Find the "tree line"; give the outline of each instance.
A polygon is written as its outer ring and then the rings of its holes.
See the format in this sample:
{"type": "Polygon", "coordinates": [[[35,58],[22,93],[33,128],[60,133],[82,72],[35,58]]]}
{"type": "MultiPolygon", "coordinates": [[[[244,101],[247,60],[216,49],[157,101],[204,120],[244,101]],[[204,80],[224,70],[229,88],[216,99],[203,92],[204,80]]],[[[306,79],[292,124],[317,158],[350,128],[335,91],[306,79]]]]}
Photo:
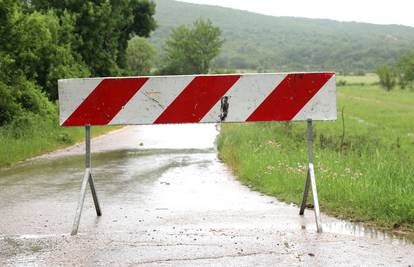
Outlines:
{"type": "Polygon", "coordinates": [[[414,87],[414,50],[413,50],[401,56],[398,60],[396,64],[392,65],[382,65],[377,68],[376,72],[378,75],[380,80],[380,84],[385,90],[389,91],[393,89],[398,85],[401,89],[412,88],[414,87]]]}
{"type": "Polygon", "coordinates": [[[213,68],[232,69],[246,69],[259,72],[268,71],[333,71],[343,74],[352,74],[374,72],[377,66],[381,64],[393,64],[399,56],[413,48],[414,38],[414,28],[397,25],[381,25],[353,22],[341,22],[329,20],[283,17],[275,17],[221,7],[195,4],[180,1],[164,0],[154,0],[157,4],[157,10],[156,17],[160,26],[151,36],[151,40],[157,47],[161,48],[172,29],[181,25],[189,25],[198,18],[209,18],[223,31],[222,35],[225,40],[221,53],[213,62],[213,68]]]}
{"type": "Polygon", "coordinates": [[[212,59],[218,54],[223,42],[220,37],[221,31],[208,20],[197,20],[192,27],[183,26],[175,28],[165,43],[162,56],[162,63],[156,70],[155,61],[156,49],[146,40],[157,27],[155,16],[155,3],[150,0],[119,0],[115,1],[103,0],[94,1],[72,0],[2,0],[0,4],[0,126],[11,125],[22,128],[33,119],[51,119],[57,121],[57,79],[69,78],[161,74],[177,74],[208,73],[212,59]]]}

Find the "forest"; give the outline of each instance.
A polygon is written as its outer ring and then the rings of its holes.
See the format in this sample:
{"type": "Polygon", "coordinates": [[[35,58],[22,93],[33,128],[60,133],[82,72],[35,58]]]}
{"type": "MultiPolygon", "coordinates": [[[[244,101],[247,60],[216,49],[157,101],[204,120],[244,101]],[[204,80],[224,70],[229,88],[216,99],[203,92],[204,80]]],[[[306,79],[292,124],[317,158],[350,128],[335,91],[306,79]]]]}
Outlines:
{"type": "Polygon", "coordinates": [[[151,40],[158,48],[162,48],[165,39],[174,27],[181,25],[188,25],[198,18],[208,18],[223,31],[224,44],[221,52],[214,62],[213,67],[231,69],[247,69],[251,71],[309,71],[332,70],[345,74],[350,73],[357,74],[365,72],[374,72],[378,65],[385,64],[393,64],[401,54],[408,52],[413,47],[414,39],[414,28],[405,26],[393,25],[381,25],[353,22],[341,22],[329,20],[286,17],[274,17],[221,7],[193,4],[168,0],[154,0],[157,6],[155,17],[158,23],[158,28],[151,36],[151,40]]]}

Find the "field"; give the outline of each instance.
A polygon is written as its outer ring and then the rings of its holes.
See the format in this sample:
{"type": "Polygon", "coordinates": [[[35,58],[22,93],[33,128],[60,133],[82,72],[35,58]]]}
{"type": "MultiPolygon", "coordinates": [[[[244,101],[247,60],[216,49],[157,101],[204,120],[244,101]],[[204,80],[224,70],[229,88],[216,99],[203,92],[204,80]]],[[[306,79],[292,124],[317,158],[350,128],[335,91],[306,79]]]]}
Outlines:
{"type": "Polygon", "coordinates": [[[374,85],[379,82],[379,78],[376,74],[372,73],[367,73],[367,74],[359,76],[338,76],[336,77],[338,85],[342,84],[354,86],[367,85],[374,85]]]}
{"type": "MultiPolygon", "coordinates": [[[[322,211],[336,216],[369,223],[380,227],[414,231],[414,92],[397,89],[388,93],[376,85],[376,77],[372,75],[358,77],[337,77],[337,81],[345,80],[347,85],[338,87],[338,120],[334,122],[315,122],[315,166],[319,197],[322,211]]],[[[306,122],[288,123],[229,124],[223,126],[218,141],[220,157],[229,165],[242,182],[252,188],[287,202],[300,203],[307,171],[306,122]]]]}
{"type": "MultiPolygon", "coordinates": [[[[0,167],[8,166],[14,163],[61,148],[69,146],[84,140],[85,131],[82,127],[68,128],[64,128],[60,127],[57,119],[43,118],[38,116],[34,116],[29,118],[20,124],[11,125],[3,127],[0,127],[0,167]]],[[[113,127],[92,127],[92,136],[100,135],[114,129],[113,127]]]]}

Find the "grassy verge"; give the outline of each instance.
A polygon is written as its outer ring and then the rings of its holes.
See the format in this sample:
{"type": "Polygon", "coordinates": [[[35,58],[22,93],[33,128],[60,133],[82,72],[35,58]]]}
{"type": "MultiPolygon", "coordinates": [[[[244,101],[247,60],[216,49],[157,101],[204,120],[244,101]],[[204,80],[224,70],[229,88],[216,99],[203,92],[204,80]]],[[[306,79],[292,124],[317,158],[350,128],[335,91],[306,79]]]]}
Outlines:
{"type": "MultiPolygon", "coordinates": [[[[0,167],[9,166],[17,162],[61,148],[69,146],[84,140],[84,128],[80,127],[76,127],[64,128],[60,127],[57,118],[46,118],[35,115],[27,116],[22,119],[15,121],[11,124],[0,128],[0,167]]],[[[115,129],[114,127],[92,127],[92,136],[100,135],[115,129]]]]}
{"type": "MultiPolygon", "coordinates": [[[[338,216],[371,223],[380,227],[393,228],[414,231],[414,93],[400,90],[386,92],[375,85],[359,85],[338,87],[338,120],[334,122],[315,122],[315,165],[321,207],[323,211],[338,216]],[[341,115],[342,108],[344,112],[345,131],[341,115]]],[[[306,123],[288,123],[231,124],[223,125],[218,141],[220,157],[230,166],[243,183],[254,189],[276,197],[281,200],[298,204],[301,200],[306,174],[307,155],[305,135],[306,123]]]]}

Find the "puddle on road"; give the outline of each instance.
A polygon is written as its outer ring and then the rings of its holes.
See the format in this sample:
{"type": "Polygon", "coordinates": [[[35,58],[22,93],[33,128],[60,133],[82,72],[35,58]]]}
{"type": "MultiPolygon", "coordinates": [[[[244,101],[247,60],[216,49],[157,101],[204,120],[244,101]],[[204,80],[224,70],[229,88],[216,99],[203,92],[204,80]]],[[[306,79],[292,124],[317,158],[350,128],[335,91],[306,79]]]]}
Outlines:
{"type": "MultiPolygon", "coordinates": [[[[93,142],[93,149],[101,152],[93,155],[93,170],[100,197],[105,200],[107,206],[126,205],[133,210],[154,209],[160,212],[168,212],[175,209],[196,211],[198,206],[204,211],[248,210],[265,209],[279,205],[290,206],[278,203],[268,204],[271,198],[265,199],[256,193],[246,194],[247,188],[240,185],[235,181],[227,169],[217,158],[214,141],[218,131],[214,125],[185,126],[144,127],[131,128],[108,137],[109,141],[103,138],[93,142]],[[175,137],[164,140],[165,133],[175,137]]],[[[23,163],[9,169],[0,170],[0,213],[4,213],[5,206],[10,214],[8,218],[0,218],[0,240],[7,238],[24,239],[39,239],[48,238],[54,234],[33,234],[40,231],[30,231],[31,227],[46,224],[47,220],[54,220],[57,226],[62,219],[57,209],[53,218],[50,214],[41,218],[33,218],[31,222],[24,226],[28,229],[23,235],[7,233],[8,225],[13,225],[20,214],[36,214],[30,203],[37,203],[50,209],[53,205],[70,213],[66,218],[72,218],[72,205],[76,202],[83,173],[84,158],[81,154],[83,149],[68,152],[69,156],[50,156],[23,163]]],[[[368,237],[379,241],[387,240],[397,244],[406,244],[414,241],[414,236],[394,234],[373,229],[364,225],[352,223],[331,218],[327,218],[323,226],[325,232],[361,237],[368,237]]],[[[289,227],[280,223],[281,229],[290,229],[297,226],[298,231],[303,228],[296,206],[289,216],[294,219],[289,227]]],[[[58,226],[55,236],[62,236],[60,230],[65,227],[58,226]]],[[[306,231],[315,231],[311,227],[306,231]]],[[[19,226],[14,229],[19,232],[19,226]]]]}
{"type": "Polygon", "coordinates": [[[369,237],[369,238],[381,241],[389,241],[395,244],[399,244],[403,245],[410,244],[414,244],[414,234],[394,233],[384,230],[379,230],[372,227],[366,226],[361,223],[355,223],[343,220],[339,220],[337,221],[323,224],[324,231],[329,233],[351,235],[357,237],[369,237]]]}

